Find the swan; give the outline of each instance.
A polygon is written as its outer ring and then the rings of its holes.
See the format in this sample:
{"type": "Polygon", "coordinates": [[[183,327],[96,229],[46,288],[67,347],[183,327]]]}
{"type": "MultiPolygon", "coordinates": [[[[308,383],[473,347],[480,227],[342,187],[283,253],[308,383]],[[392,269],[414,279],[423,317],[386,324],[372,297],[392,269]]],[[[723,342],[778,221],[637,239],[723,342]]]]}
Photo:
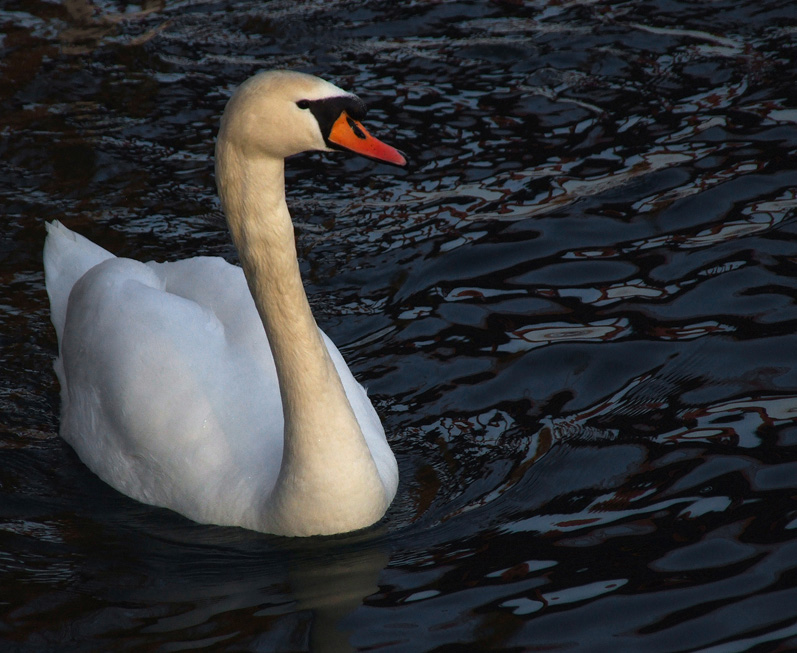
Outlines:
{"type": "Polygon", "coordinates": [[[361,122],[366,108],[359,98],[318,77],[291,71],[267,71],[249,78],[234,92],[224,111],[216,144],[216,179],[221,202],[242,269],[214,256],[159,263],[119,258],[55,221],[48,224],[44,250],[45,283],[60,351],[54,365],[61,388],[60,434],[98,477],[124,494],[147,504],[169,508],[199,523],[235,526],[287,536],[329,535],[365,528],[382,518],[397,491],[398,467],[379,419],[362,386],[354,378],[336,347],[315,323],[300,276],[291,218],[285,201],[284,158],[305,151],[345,150],[400,166],[407,162],[399,151],[371,136],[361,122]]]}

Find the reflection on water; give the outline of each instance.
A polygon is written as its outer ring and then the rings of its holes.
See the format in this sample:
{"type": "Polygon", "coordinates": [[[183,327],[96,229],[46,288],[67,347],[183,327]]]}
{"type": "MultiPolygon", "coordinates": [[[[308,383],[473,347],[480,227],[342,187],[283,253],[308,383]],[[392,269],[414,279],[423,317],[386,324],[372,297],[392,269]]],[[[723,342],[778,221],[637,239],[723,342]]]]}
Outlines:
{"type": "Polygon", "coordinates": [[[797,107],[794,69],[797,16],[791,2],[525,2],[147,2],[136,4],[77,1],[9,3],[2,8],[0,197],[6,226],[0,239],[0,273],[5,291],[0,314],[0,571],[4,590],[0,635],[6,650],[146,650],[527,650],[786,650],[797,647],[795,571],[797,404],[795,249],[797,107]],[[121,497],[93,477],[58,438],[58,386],[50,368],[55,346],[41,272],[43,221],[56,218],[121,255],[160,260],[214,253],[235,260],[215,196],[211,153],[220,113],[234,86],[258,69],[279,66],[308,70],[358,92],[370,103],[369,123],[410,155],[407,171],[390,170],[338,154],[302,156],[290,161],[288,178],[302,271],[316,315],[373,396],[400,461],[400,491],[383,524],[362,533],[309,542],[199,525],[121,497]]]}
{"type": "MultiPolygon", "coordinates": [[[[89,0],[65,0],[62,5],[65,14],[61,17],[65,24],[59,32],[58,37],[62,53],[68,55],[82,55],[90,53],[108,38],[119,35],[118,25],[126,21],[135,21],[153,13],[162,11],[166,4],[161,0],[150,0],[144,3],[140,10],[119,12],[104,10],[89,0]]],[[[171,21],[166,21],[157,28],[151,30],[145,34],[129,41],[130,45],[140,45],[167,27],[171,21]]]]}

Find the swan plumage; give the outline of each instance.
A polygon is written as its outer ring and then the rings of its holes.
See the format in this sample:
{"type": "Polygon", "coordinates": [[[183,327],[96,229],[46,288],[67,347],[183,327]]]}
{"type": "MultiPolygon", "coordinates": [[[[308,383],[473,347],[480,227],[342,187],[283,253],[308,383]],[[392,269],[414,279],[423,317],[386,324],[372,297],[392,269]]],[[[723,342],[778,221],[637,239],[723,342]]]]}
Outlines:
{"type": "Polygon", "coordinates": [[[237,526],[287,535],[331,534],[366,527],[381,518],[397,491],[397,464],[372,404],[332,342],[315,324],[299,276],[291,222],[284,196],[284,157],[306,150],[347,149],[401,166],[404,157],[368,134],[360,122],[364,108],[358,98],[319,78],[294,72],[274,71],[256,75],[238,88],[225,109],[216,149],[216,176],[222,203],[243,269],[214,256],[159,263],[119,258],[57,222],[48,224],[44,255],[45,279],[60,352],[54,366],[61,385],[61,434],[90,469],[119,491],[142,502],[170,508],[198,522],[237,526]]]}

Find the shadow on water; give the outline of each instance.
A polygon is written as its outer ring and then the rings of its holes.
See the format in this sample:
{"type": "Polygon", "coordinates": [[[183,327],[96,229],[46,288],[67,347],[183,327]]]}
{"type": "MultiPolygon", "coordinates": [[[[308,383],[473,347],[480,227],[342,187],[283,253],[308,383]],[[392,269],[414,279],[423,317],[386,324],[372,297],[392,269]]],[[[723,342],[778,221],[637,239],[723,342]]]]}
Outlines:
{"type": "Polygon", "coordinates": [[[137,5],[69,0],[60,4],[11,1],[0,8],[3,30],[0,84],[0,200],[6,225],[0,238],[0,578],[0,636],[4,650],[406,650],[759,651],[797,648],[796,539],[797,420],[795,250],[797,103],[794,68],[797,15],[791,2],[384,2],[147,2],[137,5]],[[372,130],[407,151],[412,165],[400,172],[339,154],[299,156],[288,163],[288,185],[302,272],[315,314],[373,397],[401,466],[400,491],[384,520],[372,530],[330,538],[295,540],[191,523],[172,513],[135,503],[101,484],[58,437],[59,390],[51,366],[56,349],[40,267],[45,220],[58,219],[121,256],[161,260],[208,254],[236,260],[216,199],[211,156],[219,115],[234,86],[258,69],[291,67],[325,76],[369,101],[372,130]]]}

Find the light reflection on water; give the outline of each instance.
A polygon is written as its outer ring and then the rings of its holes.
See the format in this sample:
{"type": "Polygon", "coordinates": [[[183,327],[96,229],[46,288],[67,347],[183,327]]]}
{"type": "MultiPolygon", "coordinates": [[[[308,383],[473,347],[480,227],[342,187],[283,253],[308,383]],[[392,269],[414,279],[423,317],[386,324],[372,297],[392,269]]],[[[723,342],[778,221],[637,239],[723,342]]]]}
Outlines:
{"type": "Polygon", "coordinates": [[[254,650],[425,650],[460,645],[469,650],[545,647],[581,650],[680,650],[795,647],[793,454],[797,441],[797,384],[795,358],[795,188],[794,9],[787,2],[715,2],[708,13],[695,3],[481,2],[256,3],[245,0],[226,6],[203,2],[18,4],[3,8],[1,199],[7,224],[0,241],[0,268],[6,292],[1,311],[0,570],[5,590],[0,636],[11,650],[206,647],[254,650]],[[296,541],[195,524],[119,496],[90,475],[58,437],[58,388],[50,367],[55,348],[40,266],[44,219],[58,218],[120,255],[159,260],[211,253],[235,259],[215,198],[211,154],[218,116],[234,86],[257,69],[282,66],[309,70],[363,95],[374,132],[407,151],[412,165],[402,173],[339,155],[302,156],[290,161],[288,176],[303,274],[316,314],[371,392],[401,463],[401,487],[384,523],[366,532],[318,541],[296,541]]]}

